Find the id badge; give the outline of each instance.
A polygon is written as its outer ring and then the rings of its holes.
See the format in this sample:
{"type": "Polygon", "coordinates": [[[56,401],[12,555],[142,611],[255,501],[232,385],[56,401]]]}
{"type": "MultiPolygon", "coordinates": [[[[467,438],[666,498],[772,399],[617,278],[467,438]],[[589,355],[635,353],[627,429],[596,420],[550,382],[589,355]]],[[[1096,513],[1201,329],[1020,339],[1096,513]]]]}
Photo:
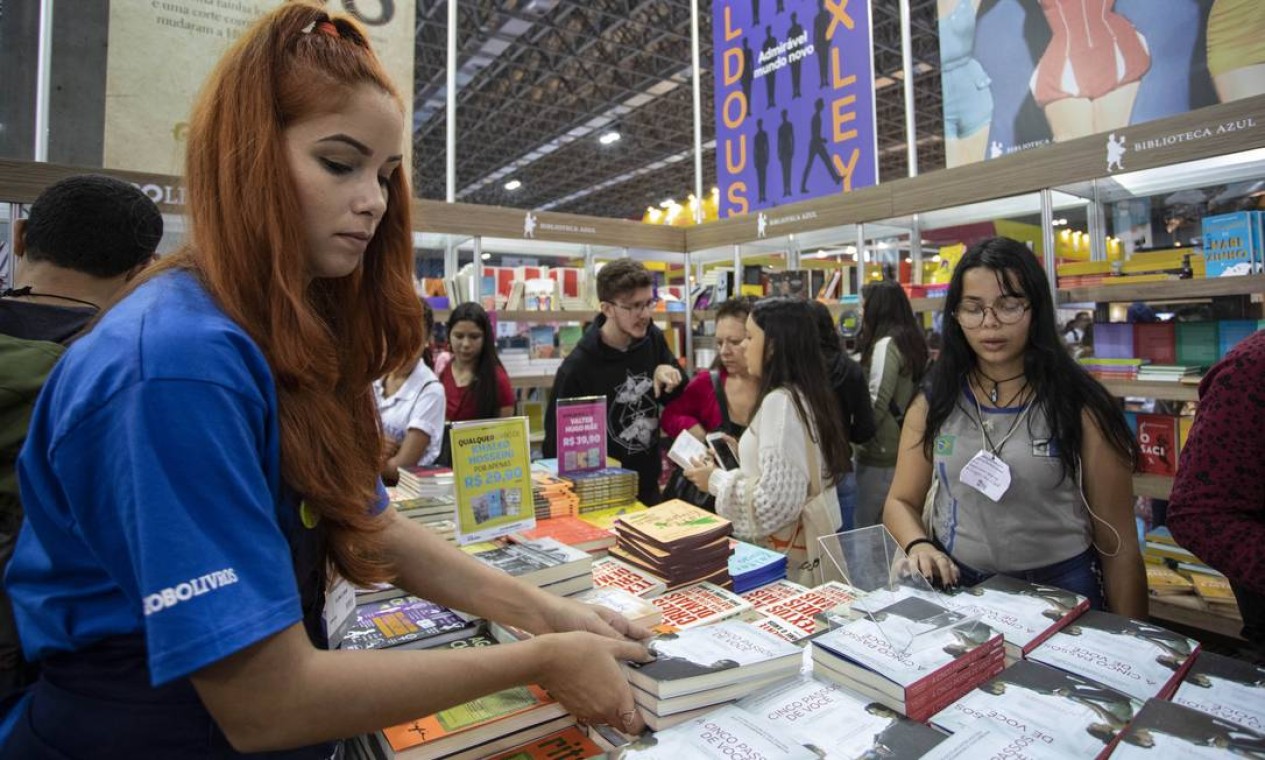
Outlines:
{"type": "Polygon", "coordinates": [[[995,502],[999,501],[1011,485],[1011,474],[1009,466],[997,456],[987,451],[979,451],[966,465],[960,473],[960,482],[980,492],[995,502]]]}
{"type": "Polygon", "coordinates": [[[323,620],[329,648],[334,649],[339,647],[354,618],[355,606],[355,591],[351,583],[341,576],[337,576],[330,588],[326,590],[323,620]]]}

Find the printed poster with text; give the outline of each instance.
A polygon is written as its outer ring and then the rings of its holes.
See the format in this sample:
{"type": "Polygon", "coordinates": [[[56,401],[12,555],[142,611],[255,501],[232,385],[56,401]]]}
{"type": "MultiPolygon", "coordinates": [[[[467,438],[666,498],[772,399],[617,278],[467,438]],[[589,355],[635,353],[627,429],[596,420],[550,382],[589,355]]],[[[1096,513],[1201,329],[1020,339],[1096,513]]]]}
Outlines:
{"type": "Polygon", "coordinates": [[[534,528],[535,520],[530,473],[530,455],[527,417],[511,418],[454,423],[450,432],[458,515],[456,537],[459,545],[491,540],[504,535],[534,528]]]}
{"type": "MultiPolygon", "coordinates": [[[[169,175],[183,174],[185,144],[190,108],[217,61],[248,25],[263,14],[282,4],[281,0],[117,0],[109,4],[103,167],[169,175]]],[[[405,109],[411,115],[414,65],[415,3],[398,1],[358,2],[351,0],[329,0],[322,5],[331,13],[349,15],[360,23],[397,90],[405,96],[405,109]]],[[[412,165],[406,154],[403,166],[412,165]]]]}
{"type": "Polygon", "coordinates": [[[556,413],[557,423],[557,457],[559,474],[566,477],[569,473],[591,471],[605,467],[607,454],[606,421],[606,398],[601,396],[562,399],[558,401],[556,413]]]}
{"type": "Polygon", "coordinates": [[[721,218],[871,186],[878,181],[870,0],[715,0],[713,21],[718,182],[721,218]]]}

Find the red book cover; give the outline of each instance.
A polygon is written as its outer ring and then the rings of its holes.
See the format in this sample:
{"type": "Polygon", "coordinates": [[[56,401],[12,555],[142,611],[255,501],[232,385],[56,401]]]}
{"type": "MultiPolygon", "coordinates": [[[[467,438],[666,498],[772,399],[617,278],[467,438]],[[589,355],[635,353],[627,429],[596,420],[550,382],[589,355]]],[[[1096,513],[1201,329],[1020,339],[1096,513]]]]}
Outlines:
{"type": "Polygon", "coordinates": [[[536,540],[542,538],[552,538],[565,544],[590,552],[603,550],[615,544],[616,538],[612,534],[575,517],[554,517],[544,520],[538,520],[534,529],[522,532],[521,535],[528,540],[536,540]]]}
{"type": "Polygon", "coordinates": [[[800,629],[806,634],[812,634],[815,630],[814,616],[819,613],[855,601],[858,595],[857,591],[848,585],[832,580],[796,596],[785,599],[766,607],[761,612],[780,619],[800,629]]]}
{"type": "Polygon", "coordinates": [[[1159,322],[1155,323],[1134,323],[1134,352],[1136,358],[1148,359],[1155,364],[1177,364],[1177,354],[1176,325],[1170,322],[1159,322]]]}
{"type": "Polygon", "coordinates": [[[1175,474],[1178,461],[1179,427],[1179,418],[1174,416],[1151,414],[1138,414],[1138,440],[1142,455],[1138,465],[1141,473],[1171,476],[1175,474]]]}
{"type": "Polygon", "coordinates": [[[507,267],[495,267],[495,272],[497,287],[497,294],[506,298],[510,295],[513,285],[515,272],[513,268],[507,267]]]}

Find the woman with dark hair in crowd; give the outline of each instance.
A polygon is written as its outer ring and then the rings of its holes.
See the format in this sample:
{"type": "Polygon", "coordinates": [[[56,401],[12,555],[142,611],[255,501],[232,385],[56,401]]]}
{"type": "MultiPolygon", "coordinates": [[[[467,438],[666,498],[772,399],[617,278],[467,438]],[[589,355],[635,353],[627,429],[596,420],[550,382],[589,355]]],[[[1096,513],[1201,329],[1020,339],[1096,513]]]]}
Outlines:
{"type": "MultiPolygon", "coordinates": [[[[839,406],[842,423],[850,444],[859,445],[869,441],[875,436],[875,423],[865,373],[862,367],[843,350],[842,336],[835,328],[833,319],[828,308],[820,302],[813,301],[809,303],[813,310],[819,334],[821,352],[826,365],[831,385],[839,406]]],[[[844,530],[854,529],[857,492],[856,474],[850,471],[837,474],[837,492],[844,530]]]]}
{"type": "Polygon", "coordinates": [[[928,362],[927,343],[905,291],[897,281],[886,280],[867,285],[863,292],[862,326],[857,345],[862,366],[867,369],[869,390],[876,430],[873,440],[858,449],[856,527],[868,527],[882,521],[884,503],[895,472],[902,423],[905,413],[916,394],[928,362]]]}
{"type": "Polygon", "coordinates": [[[923,395],[910,407],[902,434],[896,477],[885,507],[884,523],[922,573],[945,584],[974,585],[995,572],[1084,594],[1093,606],[1143,620],[1147,613],[1147,591],[1132,513],[1132,470],[1137,446],[1114,398],[1070,357],[1059,334],[1048,281],[1036,256],[1020,242],[998,237],[976,244],[965,254],[953,274],[945,303],[944,346],[923,395]],[[934,482],[936,489],[927,515],[923,509],[934,482]]]}
{"type": "Polygon", "coordinates": [[[398,481],[398,468],[433,464],[441,453],[445,414],[445,398],[443,386],[433,371],[429,340],[434,326],[434,312],[430,305],[422,300],[424,330],[422,349],[411,361],[374,382],[374,394],[382,427],[384,459],[381,474],[385,483],[392,486],[398,481]]]}
{"type": "Polygon", "coordinates": [[[451,360],[439,362],[437,373],[443,385],[446,396],[446,418],[449,423],[470,420],[511,416],[514,410],[515,398],[509,378],[497,355],[495,334],[489,316],[482,306],[473,302],[465,302],[453,309],[447,322],[447,333],[451,360]]]}
{"type": "Polygon", "coordinates": [[[757,541],[782,551],[800,549],[793,544],[803,507],[812,496],[815,483],[832,495],[835,476],[850,471],[850,450],[835,395],[829,381],[816,329],[804,329],[816,319],[807,301],[793,298],[768,298],[757,303],[748,317],[746,355],[748,373],[759,379],[759,395],[750,425],[739,441],[739,469],[726,471],[709,463],[686,471],[686,475],[695,485],[716,497],[716,512],[732,521],[737,537],[757,541]]]}

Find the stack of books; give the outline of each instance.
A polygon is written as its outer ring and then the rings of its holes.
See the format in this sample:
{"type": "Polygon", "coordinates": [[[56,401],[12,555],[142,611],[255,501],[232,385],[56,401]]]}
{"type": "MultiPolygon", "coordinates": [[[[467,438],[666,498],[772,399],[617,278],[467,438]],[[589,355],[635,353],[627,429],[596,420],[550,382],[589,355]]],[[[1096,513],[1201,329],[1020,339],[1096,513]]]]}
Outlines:
{"type": "Polygon", "coordinates": [[[660,625],[663,621],[662,611],[648,600],[616,586],[596,587],[573,596],[576,601],[604,607],[620,614],[634,624],[649,628],[660,625]]]}
{"type": "Polygon", "coordinates": [[[660,730],[688,719],[718,705],[747,696],[774,682],[798,674],[803,652],[796,646],[739,621],[727,621],[711,625],[659,636],[651,640],[648,646],[657,659],[647,663],[632,663],[626,666],[629,682],[633,687],[635,700],[652,729],[660,730]]]}
{"type": "Polygon", "coordinates": [[[622,516],[615,523],[617,542],[609,551],[617,558],[665,580],[668,590],[704,581],[728,588],[732,586],[728,566],[730,552],[729,537],[732,532],[732,524],[720,516],[679,500],[671,500],[644,511],[622,516]]]}
{"type": "Polygon", "coordinates": [[[470,760],[481,759],[573,726],[575,722],[563,707],[536,685],[508,689],[446,710],[388,728],[369,736],[367,742],[371,757],[406,760],[470,760]]]}
{"type": "Polygon", "coordinates": [[[1141,701],[1154,697],[1167,698],[1176,690],[1200,649],[1199,642],[1155,625],[1092,609],[1083,614],[1028,654],[1028,659],[1084,677],[1125,693],[1141,701]]]}
{"type": "Polygon", "coordinates": [[[761,611],[765,608],[789,597],[796,596],[808,590],[808,588],[792,581],[782,579],[756,589],[740,594],[743,599],[751,603],[755,611],[761,611]]]}
{"type": "Polygon", "coordinates": [[[640,597],[648,599],[662,594],[666,589],[665,581],[611,557],[601,557],[594,560],[592,566],[592,575],[595,588],[613,587],[621,589],[640,597]]]}
{"type": "Polygon", "coordinates": [[[1104,358],[1097,356],[1093,357],[1082,357],[1077,360],[1092,376],[1100,380],[1133,381],[1139,379],[1140,368],[1146,364],[1146,360],[1133,358],[1104,358]]]}
{"type": "Polygon", "coordinates": [[[407,467],[399,469],[399,476],[396,489],[401,498],[430,497],[455,498],[455,488],[454,477],[451,469],[442,467],[407,467]]]}
{"type": "Polygon", "coordinates": [[[623,506],[610,507],[588,512],[578,515],[579,518],[592,525],[601,529],[606,530],[614,534],[616,521],[623,516],[648,509],[639,503],[634,502],[623,506]]]}
{"type": "Polygon", "coordinates": [[[728,558],[729,571],[735,592],[741,594],[785,578],[787,574],[787,555],[741,541],[731,540],[730,544],[732,552],[728,558]]]}
{"type": "Polygon", "coordinates": [[[766,605],[759,610],[762,614],[780,621],[798,632],[798,638],[806,637],[818,631],[817,616],[828,610],[848,607],[863,594],[847,584],[835,581],[830,581],[796,595],[766,605]]]}
{"type": "Polygon", "coordinates": [[[539,470],[533,470],[531,474],[533,499],[536,519],[541,520],[560,517],[571,517],[579,512],[579,500],[574,491],[571,481],[539,470]]]}
{"type": "Polygon", "coordinates": [[[572,727],[543,737],[493,756],[487,760],[584,760],[604,757],[604,750],[591,740],[577,727],[572,727]]]}
{"type": "Polygon", "coordinates": [[[1145,533],[1143,557],[1147,564],[1148,584],[1153,596],[1162,597],[1164,602],[1202,611],[1236,620],[1241,618],[1236,599],[1226,577],[1205,564],[1195,555],[1178,544],[1166,527],[1160,526],[1145,533]]]}
{"type": "Polygon", "coordinates": [[[944,756],[977,757],[1040,757],[1101,758],[1107,755],[1119,735],[1142,707],[1142,702],[1124,693],[1079,676],[1032,662],[1021,661],[1006,669],[931,718],[930,724],[954,735],[939,747],[944,756]]]}
{"type": "Polygon", "coordinates": [[[550,538],[578,549],[595,554],[605,554],[608,549],[615,544],[616,538],[611,532],[600,529],[585,521],[575,517],[560,516],[537,521],[535,528],[515,534],[529,540],[550,538]]]}
{"type": "Polygon", "coordinates": [[[745,615],[752,610],[751,604],[730,591],[710,583],[699,583],[668,591],[649,601],[662,612],[664,626],[672,630],[681,630],[704,626],[745,615]]]}
{"type": "Polygon", "coordinates": [[[482,631],[478,623],[469,621],[442,605],[406,595],[383,601],[358,604],[355,613],[355,619],[345,634],[340,648],[347,650],[364,650],[394,648],[407,649],[423,649],[441,646],[450,642],[472,638],[482,631]]]}
{"type": "Polygon", "coordinates": [[[1137,381],[1175,383],[1196,383],[1208,367],[1201,365],[1167,364],[1146,364],[1139,367],[1137,375],[1137,381]]]}
{"type": "Polygon", "coordinates": [[[1151,760],[1155,758],[1218,758],[1265,757],[1265,734],[1244,727],[1185,706],[1157,699],[1149,699],[1122,736],[1111,757],[1122,760],[1151,760]]]}
{"type": "Polygon", "coordinates": [[[1090,607],[1085,597],[1055,587],[1036,584],[1001,575],[995,575],[985,581],[948,598],[945,604],[968,616],[976,615],[985,623],[1003,635],[1007,664],[1020,660],[1056,632],[1069,624],[1090,607]]]}
{"type": "Polygon", "coordinates": [[[981,622],[965,619],[961,615],[919,597],[909,596],[869,611],[868,615],[812,639],[813,673],[871,698],[915,720],[923,721],[948,706],[984,681],[998,674],[1004,666],[1003,637],[981,622]],[[940,621],[960,621],[939,628],[940,621]]]}
{"type": "Polygon", "coordinates": [[[638,476],[636,472],[618,467],[606,467],[601,469],[587,472],[569,474],[575,494],[578,499],[578,513],[583,514],[614,507],[622,507],[632,504],[637,498],[638,476]]]}
{"type": "Polygon", "coordinates": [[[702,716],[690,716],[667,730],[630,739],[622,735],[611,736],[610,732],[599,730],[599,745],[609,750],[607,757],[611,760],[677,760],[720,757],[747,758],[765,760],[820,760],[822,751],[803,746],[792,736],[763,718],[731,705],[715,710],[705,709],[702,716]]]}
{"type": "Polygon", "coordinates": [[[419,496],[393,501],[392,505],[400,514],[425,526],[450,541],[455,540],[456,501],[453,496],[419,496]]]}
{"type": "Polygon", "coordinates": [[[1203,651],[1195,661],[1171,701],[1258,732],[1265,731],[1265,668],[1236,659],[1203,651]]]}
{"type": "Polygon", "coordinates": [[[536,540],[502,540],[468,545],[461,548],[480,561],[551,593],[561,596],[568,596],[593,588],[591,554],[549,538],[536,540]]]}

